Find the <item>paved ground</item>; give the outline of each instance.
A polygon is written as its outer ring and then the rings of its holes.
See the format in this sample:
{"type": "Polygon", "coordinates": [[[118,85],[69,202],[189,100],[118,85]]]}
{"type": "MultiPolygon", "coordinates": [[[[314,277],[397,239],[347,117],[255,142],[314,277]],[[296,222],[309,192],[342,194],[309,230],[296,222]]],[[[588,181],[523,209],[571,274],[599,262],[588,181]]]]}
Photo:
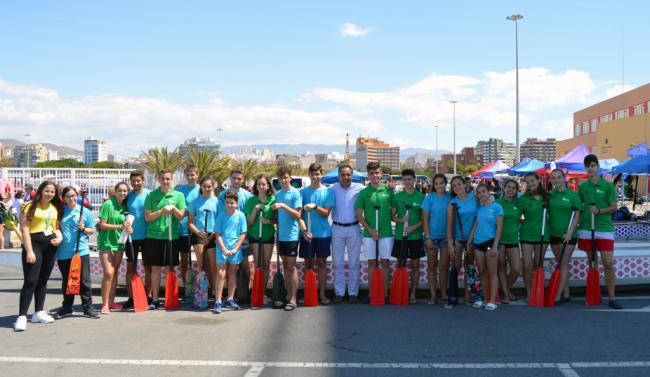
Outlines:
{"type": "MultiPolygon", "coordinates": [[[[0,266],[0,374],[4,376],[61,376],[82,373],[98,376],[126,375],[131,376],[245,376],[392,376],[396,374],[411,376],[462,376],[470,374],[484,376],[649,376],[650,372],[649,326],[650,296],[623,297],[626,310],[615,312],[600,308],[588,311],[578,300],[554,309],[531,309],[522,304],[502,306],[494,313],[462,306],[451,310],[420,304],[407,307],[374,307],[348,304],[314,308],[300,308],[291,314],[270,309],[228,312],[218,315],[185,308],[176,312],[112,313],[97,320],[75,317],[48,324],[30,324],[25,333],[13,333],[12,326],[17,309],[21,272],[0,266]]],[[[59,281],[52,281],[45,309],[54,309],[60,302],[59,281]]]]}

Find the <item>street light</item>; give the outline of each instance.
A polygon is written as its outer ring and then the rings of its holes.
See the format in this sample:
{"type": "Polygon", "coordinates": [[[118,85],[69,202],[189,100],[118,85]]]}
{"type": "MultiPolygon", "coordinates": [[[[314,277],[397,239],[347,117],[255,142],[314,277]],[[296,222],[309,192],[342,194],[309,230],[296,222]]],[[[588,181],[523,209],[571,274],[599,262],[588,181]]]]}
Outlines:
{"type": "Polygon", "coordinates": [[[435,160],[436,169],[435,171],[437,175],[439,171],[438,170],[439,165],[438,160],[438,131],[439,127],[440,126],[436,125],[434,127],[436,131],[436,135],[435,154],[435,160]]]}
{"type": "Polygon", "coordinates": [[[453,105],[453,162],[454,160],[453,168],[453,172],[455,176],[457,173],[457,166],[456,145],[456,120],[455,111],[456,103],[459,101],[455,100],[450,100],[452,101],[448,101],[453,105]]]}
{"type": "Polygon", "coordinates": [[[32,135],[28,133],[28,134],[23,135],[27,138],[27,168],[30,168],[30,159],[31,155],[30,150],[30,141],[29,143],[30,138],[32,135]]]}
{"type": "Polygon", "coordinates": [[[519,139],[520,141],[519,130],[519,83],[518,60],[518,21],[524,17],[519,14],[513,14],[513,15],[506,17],[506,19],[515,22],[515,44],[516,66],[516,137],[515,164],[519,163],[520,157],[520,146],[519,139]]]}
{"type": "Polygon", "coordinates": [[[221,133],[223,130],[223,128],[219,128],[215,130],[218,132],[218,143],[221,149],[221,133]]]}

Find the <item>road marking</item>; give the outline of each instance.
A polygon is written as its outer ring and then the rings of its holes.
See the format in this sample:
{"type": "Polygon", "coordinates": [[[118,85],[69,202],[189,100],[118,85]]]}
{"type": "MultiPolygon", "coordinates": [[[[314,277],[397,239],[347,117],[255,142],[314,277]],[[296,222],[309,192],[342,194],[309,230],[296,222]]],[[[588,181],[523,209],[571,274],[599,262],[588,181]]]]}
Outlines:
{"type": "Polygon", "coordinates": [[[260,375],[264,368],[263,366],[252,366],[247,372],[244,377],[256,377],[260,375]]]}
{"type": "Polygon", "coordinates": [[[579,375],[576,370],[572,368],[570,364],[558,364],[559,371],[561,372],[563,376],[568,377],[579,377],[579,375]]]}
{"type": "Polygon", "coordinates": [[[631,312],[642,313],[646,313],[650,312],[650,305],[637,309],[583,309],[583,311],[598,312],[631,312]]]}

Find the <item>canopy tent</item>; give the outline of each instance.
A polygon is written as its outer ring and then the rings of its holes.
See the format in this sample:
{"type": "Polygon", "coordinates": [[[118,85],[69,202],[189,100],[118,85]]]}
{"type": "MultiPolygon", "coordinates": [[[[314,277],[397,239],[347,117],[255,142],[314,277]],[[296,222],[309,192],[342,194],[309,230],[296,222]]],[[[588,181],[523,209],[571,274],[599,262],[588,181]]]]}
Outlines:
{"type": "Polygon", "coordinates": [[[650,174],[650,155],[639,155],[623,162],[616,166],[611,170],[612,174],[616,174],[621,173],[639,175],[645,175],[650,174]]]}
{"type": "MultiPolygon", "coordinates": [[[[584,161],[584,157],[592,153],[583,145],[585,144],[581,144],[563,156],[553,161],[557,168],[566,168],[570,170],[574,169],[577,164],[582,165],[584,161]]],[[[546,166],[550,168],[550,163],[546,166]]]]}
{"type": "Polygon", "coordinates": [[[524,175],[530,172],[534,172],[545,166],[544,162],[534,159],[526,158],[518,164],[507,170],[510,175],[524,175]]]}
{"type": "Polygon", "coordinates": [[[489,167],[479,172],[478,175],[481,178],[493,178],[496,173],[503,171],[507,171],[509,168],[507,165],[500,160],[497,160],[489,167]]]}
{"type": "Polygon", "coordinates": [[[471,176],[474,178],[479,178],[479,174],[483,171],[491,167],[494,163],[495,162],[489,162],[489,163],[485,165],[473,173],[471,173],[471,176]]]}
{"type": "Polygon", "coordinates": [[[628,149],[626,154],[629,156],[633,157],[638,156],[648,155],[650,150],[648,149],[648,145],[647,141],[644,141],[644,142],[632,148],[628,149]]]}
{"type": "MultiPolygon", "coordinates": [[[[612,158],[608,159],[603,159],[598,161],[600,166],[599,173],[604,174],[610,173],[612,169],[616,166],[620,164],[619,160],[612,158]]],[[[585,168],[583,162],[579,162],[581,163],[576,163],[560,167],[566,170],[568,174],[573,174],[578,175],[584,173],[586,173],[585,168]]]]}
{"type": "MultiPolygon", "coordinates": [[[[322,177],[321,182],[324,184],[333,184],[339,182],[338,172],[338,168],[334,168],[328,172],[322,177]]],[[[352,181],[359,183],[364,183],[364,180],[367,176],[367,174],[359,172],[360,171],[353,170],[353,174],[352,181]]]]}

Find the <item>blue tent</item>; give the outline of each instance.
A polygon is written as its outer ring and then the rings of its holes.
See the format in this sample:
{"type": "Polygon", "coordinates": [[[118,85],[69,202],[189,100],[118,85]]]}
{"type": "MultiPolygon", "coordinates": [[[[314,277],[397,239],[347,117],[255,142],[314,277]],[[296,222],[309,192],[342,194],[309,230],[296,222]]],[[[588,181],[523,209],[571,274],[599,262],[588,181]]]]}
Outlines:
{"type": "MultiPolygon", "coordinates": [[[[599,173],[602,174],[610,173],[614,167],[618,166],[621,163],[617,159],[612,158],[608,159],[603,159],[599,160],[600,170],[599,168],[599,173]]],[[[573,173],[585,172],[585,168],[583,163],[574,163],[576,164],[565,165],[562,167],[567,169],[568,172],[575,172],[573,173]]]]}
{"type": "Polygon", "coordinates": [[[637,156],[647,155],[649,150],[647,141],[645,141],[635,147],[634,147],[627,150],[627,155],[632,157],[637,156]]]}
{"type": "Polygon", "coordinates": [[[650,174],[650,155],[641,155],[632,158],[616,166],[611,170],[612,174],[624,173],[638,175],[645,175],[650,174]]]}
{"type": "MultiPolygon", "coordinates": [[[[338,173],[338,168],[334,168],[323,176],[321,182],[324,184],[333,184],[339,182],[338,173]]],[[[363,173],[353,170],[353,176],[352,181],[359,183],[364,183],[364,180],[367,176],[367,174],[363,173]]]]}
{"type": "Polygon", "coordinates": [[[532,172],[536,171],[545,166],[544,162],[534,159],[526,158],[518,164],[514,166],[508,170],[508,174],[517,176],[518,175],[524,175],[528,173],[528,172],[532,172]]]}

